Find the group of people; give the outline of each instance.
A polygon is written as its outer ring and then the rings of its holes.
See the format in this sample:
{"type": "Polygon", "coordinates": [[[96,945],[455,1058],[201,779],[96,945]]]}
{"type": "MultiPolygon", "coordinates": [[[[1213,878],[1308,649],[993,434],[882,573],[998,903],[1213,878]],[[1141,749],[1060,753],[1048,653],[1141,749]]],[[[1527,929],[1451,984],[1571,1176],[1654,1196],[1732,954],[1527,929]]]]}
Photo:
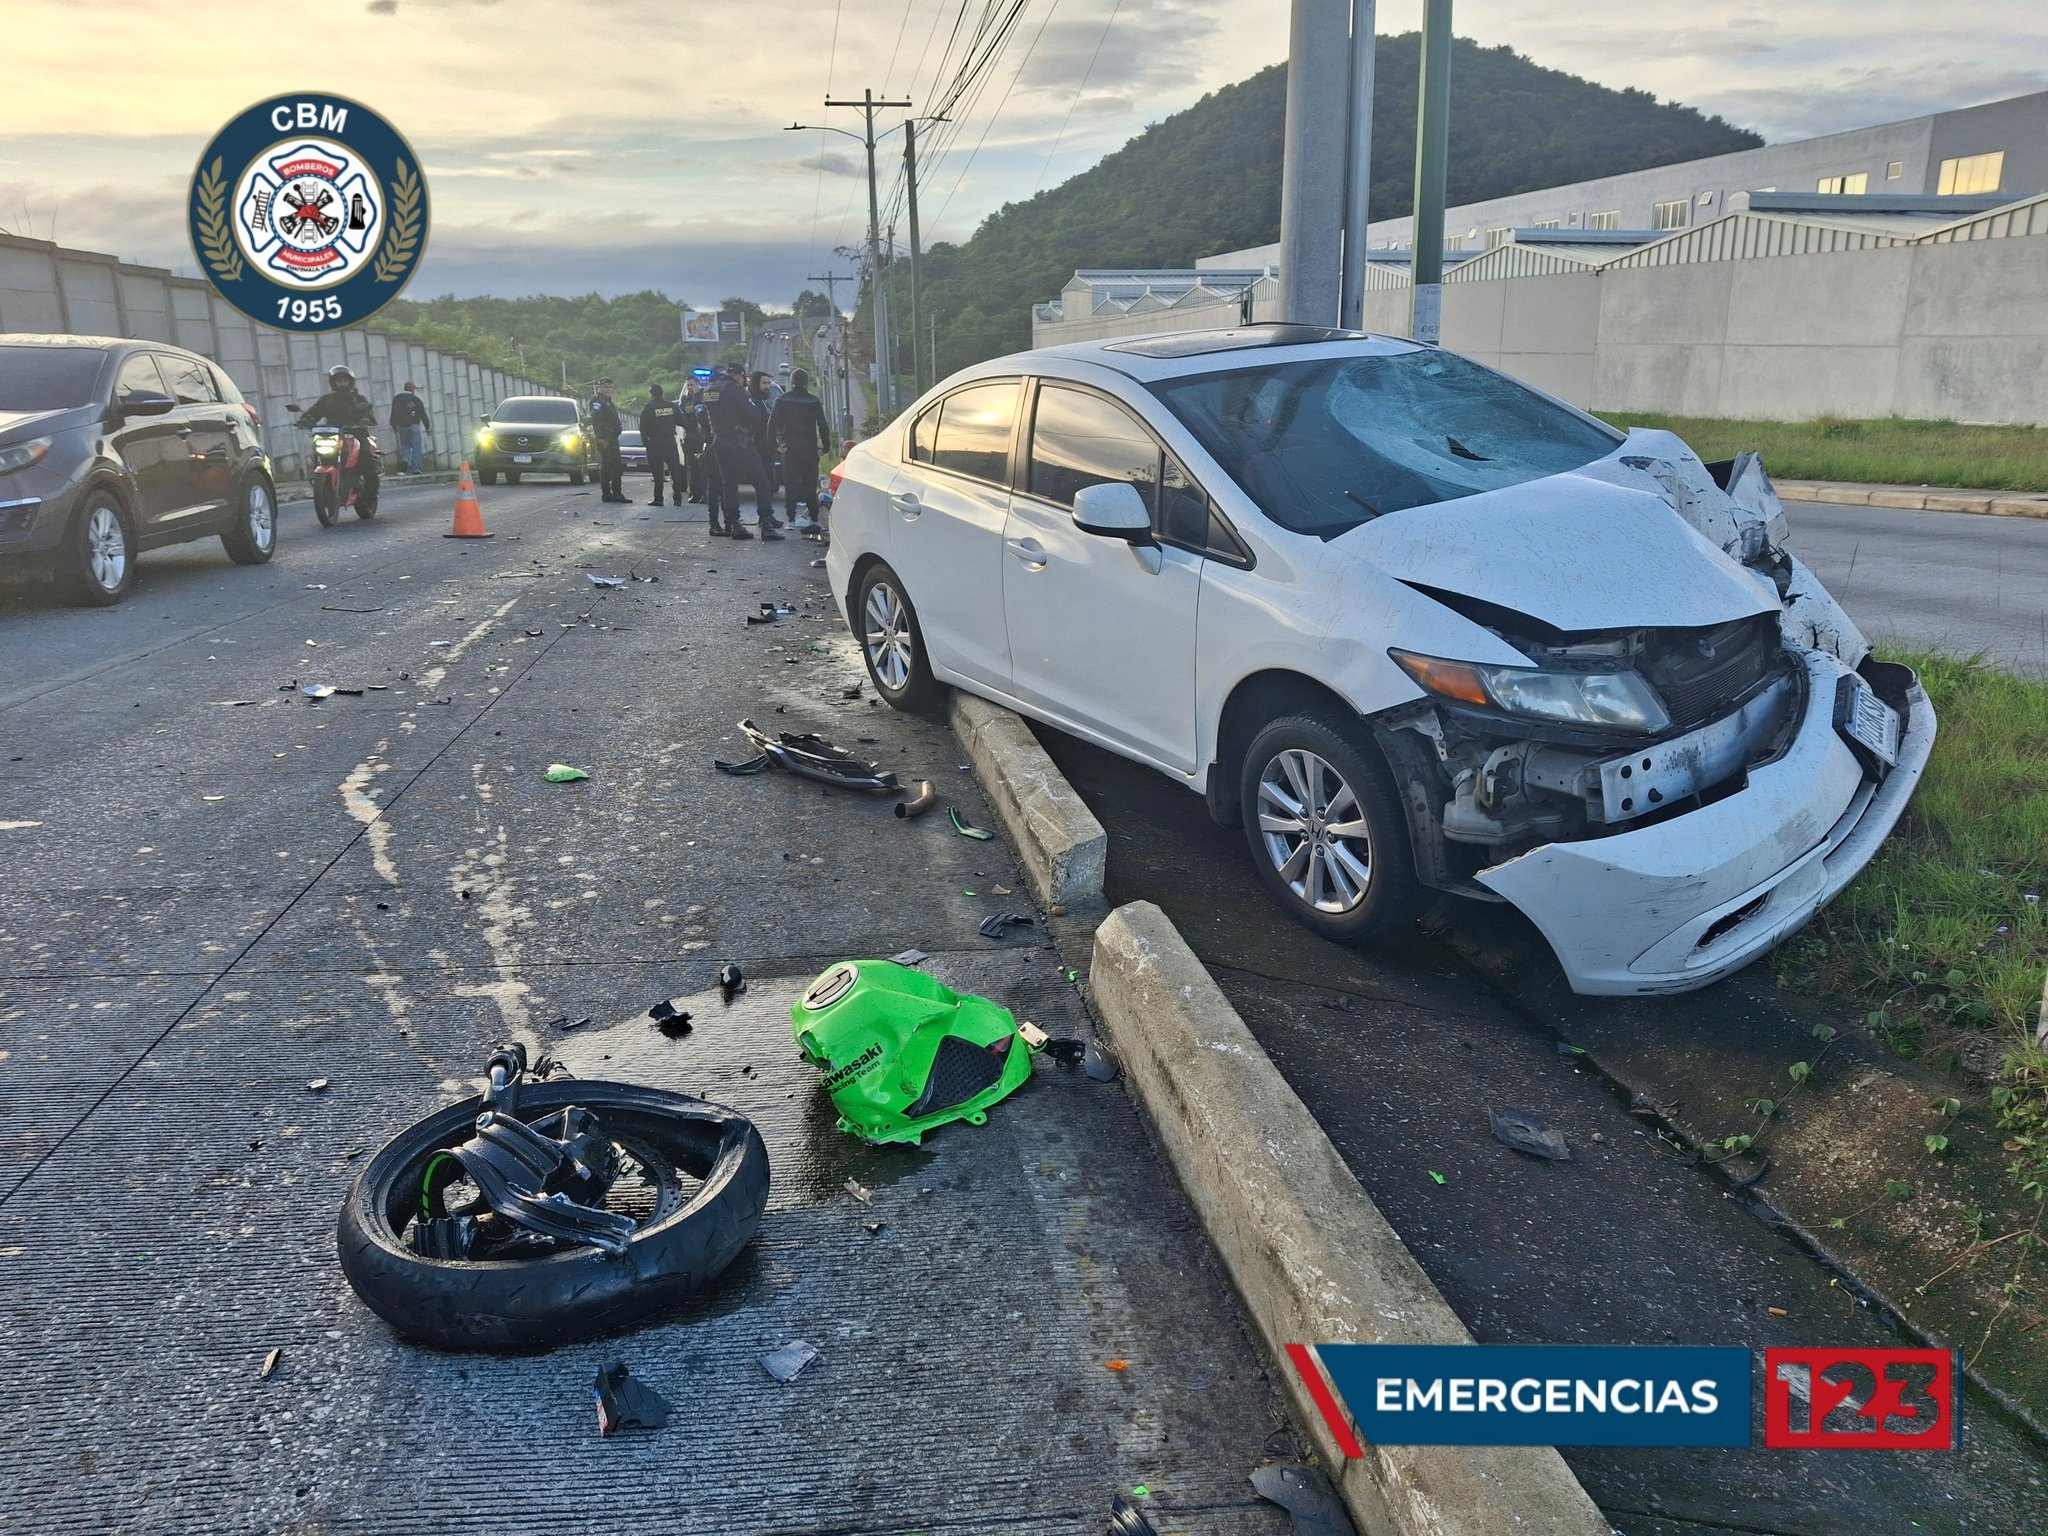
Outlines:
{"type": "MultiPolygon", "coordinates": [[[[822,456],[831,452],[832,440],[822,401],[810,391],[807,371],[793,372],[789,389],[778,395],[769,375],[731,364],[705,381],[692,377],[673,399],[659,383],[652,384],[638,423],[655,487],[651,505],[663,506],[665,487],[676,505],[700,502],[708,507],[711,536],[749,540],[757,536],[740,524],[740,487],[752,486],[760,539],[780,540],[784,523],[774,515],[773,494],[779,478],[789,527],[806,532],[820,527],[819,470],[822,456]]],[[[599,450],[602,498],[625,504],[619,437],[624,428],[611,378],[602,378],[591,406],[591,419],[599,450]]]]}

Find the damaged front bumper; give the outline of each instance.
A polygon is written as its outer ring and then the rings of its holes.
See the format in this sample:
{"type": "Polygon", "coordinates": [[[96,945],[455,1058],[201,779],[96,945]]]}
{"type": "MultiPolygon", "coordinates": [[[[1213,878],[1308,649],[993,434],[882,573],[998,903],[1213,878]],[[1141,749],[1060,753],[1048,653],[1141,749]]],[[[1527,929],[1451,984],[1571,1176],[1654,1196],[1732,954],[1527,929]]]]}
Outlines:
{"type": "Polygon", "coordinates": [[[1879,777],[1836,728],[1837,682],[1852,670],[1831,654],[1800,652],[1808,677],[1801,720],[1783,755],[1749,771],[1746,787],[1693,811],[1640,829],[1581,841],[1549,843],[1477,872],[1476,881],[1523,911],[1550,942],[1574,991],[1584,994],[1625,995],[1692,990],[1732,974],[1802,925],[1864,867],[1901,815],[1925,767],[1935,736],[1935,716],[1918,679],[1906,673],[1897,764],[1879,777]]]}

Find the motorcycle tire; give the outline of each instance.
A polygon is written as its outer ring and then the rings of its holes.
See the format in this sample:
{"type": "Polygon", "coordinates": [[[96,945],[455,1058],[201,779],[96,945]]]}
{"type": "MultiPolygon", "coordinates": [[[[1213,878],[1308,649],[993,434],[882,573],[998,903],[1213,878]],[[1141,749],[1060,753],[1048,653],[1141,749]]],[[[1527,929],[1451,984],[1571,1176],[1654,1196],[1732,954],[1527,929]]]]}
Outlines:
{"type": "Polygon", "coordinates": [[[366,499],[359,495],[355,508],[356,515],[363,520],[371,520],[376,517],[378,509],[378,494],[373,494],[366,499]]]}
{"type": "Polygon", "coordinates": [[[421,1208],[422,1182],[433,1155],[469,1140],[484,1103],[479,1097],[441,1111],[400,1133],[370,1159],[350,1191],[338,1219],[337,1244],[342,1270],[359,1297],[403,1337],[449,1350],[542,1348],[613,1331],[675,1308],[729,1267],[757,1230],[769,1191],[768,1153],[753,1123],[729,1108],[684,1095],[618,1082],[559,1079],[521,1085],[516,1113],[529,1123],[571,1105],[583,1106],[658,1188],[624,1254],[614,1259],[592,1245],[565,1247],[528,1258],[437,1260],[414,1252],[405,1231],[421,1208]],[[698,1182],[693,1190],[653,1172],[664,1161],[698,1182]]]}
{"type": "Polygon", "coordinates": [[[323,488],[321,482],[315,481],[313,498],[315,514],[322,526],[330,528],[336,526],[340,518],[340,507],[332,495],[323,488]]]}

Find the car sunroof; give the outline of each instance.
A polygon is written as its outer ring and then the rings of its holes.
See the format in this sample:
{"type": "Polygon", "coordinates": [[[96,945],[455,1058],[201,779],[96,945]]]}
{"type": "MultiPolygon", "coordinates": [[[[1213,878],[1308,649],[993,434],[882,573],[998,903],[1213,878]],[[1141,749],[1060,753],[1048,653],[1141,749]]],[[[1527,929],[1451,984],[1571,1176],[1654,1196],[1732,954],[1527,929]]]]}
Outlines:
{"type": "Polygon", "coordinates": [[[1368,333],[1337,328],[1287,323],[1275,323],[1225,329],[1202,330],[1107,345],[1105,351],[1165,359],[1258,348],[1302,345],[1328,341],[1366,339],[1368,333]]]}

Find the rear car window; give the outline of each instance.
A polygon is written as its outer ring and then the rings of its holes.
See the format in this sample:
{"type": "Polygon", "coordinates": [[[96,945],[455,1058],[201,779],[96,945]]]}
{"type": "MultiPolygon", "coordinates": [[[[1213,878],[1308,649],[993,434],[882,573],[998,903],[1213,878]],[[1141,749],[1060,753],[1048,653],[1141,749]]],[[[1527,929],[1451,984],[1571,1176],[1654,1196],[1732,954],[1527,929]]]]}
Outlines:
{"type": "Polygon", "coordinates": [[[92,403],[95,384],[106,357],[103,349],[87,347],[0,345],[0,411],[34,411],[74,408],[92,403]]]}
{"type": "Polygon", "coordinates": [[[937,467],[989,481],[1002,482],[1007,478],[1010,441],[1019,400],[1020,386],[1015,380],[969,387],[954,392],[943,400],[931,462],[937,467]]]}
{"type": "Polygon", "coordinates": [[[1161,449],[1155,438],[1124,409],[1095,394],[1045,383],[1040,387],[1034,417],[1028,488],[1033,495],[1070,507],[1078,490],[1098,484],[1125,483],[1137,488],[1156,520],[1161,449]]]}
{"type": "Polygon", "coordinates": [[[1490,369],[1436,348],[1376,355],[1342,355],[1155,382],[1150,387],[1273,522],[1294,531],[1331,539],[1377,516],[1511,486],[1576,469],[1603,457],[1622,441],[1622,435],[1490,369]]]}
{"type": "Polygon", "coordinates": [[[157,354],[157,362],[170,385],[173,397],[181,404],[220,403],[209,366],[199,359],[157,354]]]}
{"type": "Polygon", "coordinates": [[[523,423],[558,423],[567,425],[576,424],[578,417],[576,402],[565,398],[541,397],[511,398],[501,403],[494,414],[494,420],[523,423]]]}

